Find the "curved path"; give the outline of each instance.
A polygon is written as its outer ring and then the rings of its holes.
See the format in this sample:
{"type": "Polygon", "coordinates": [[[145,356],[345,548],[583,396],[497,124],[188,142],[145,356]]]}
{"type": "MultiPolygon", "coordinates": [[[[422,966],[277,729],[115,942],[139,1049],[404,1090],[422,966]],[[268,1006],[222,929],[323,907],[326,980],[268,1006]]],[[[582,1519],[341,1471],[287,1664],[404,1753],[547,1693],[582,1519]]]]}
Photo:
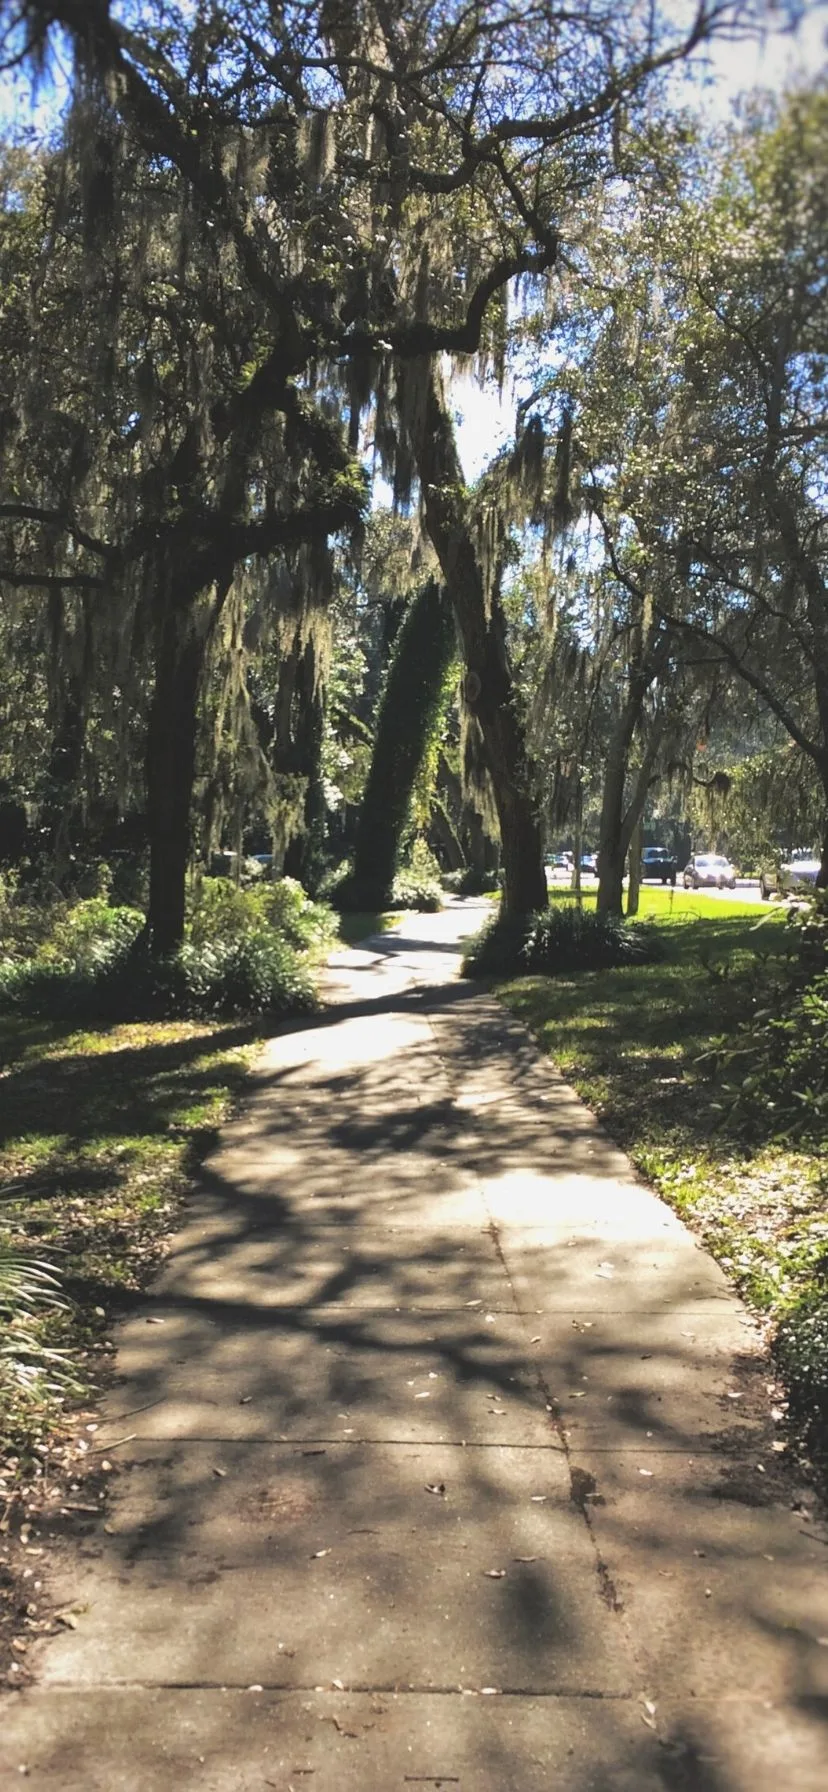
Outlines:
{"type": "Polygon", "coordinates": [[[0,1782],[71,1792],[164,1792],[193,1787],[208,1792],[382,1792],[416,1786],[499,1792],[823,1792],[828,1782],[828,1550],[825,1538],[778,1477],[755,1333],[716,1265],[657,1200],[495,1000],[457,981],[457,939],[480,923],[480,905],[460,904],[330,961],[328,1012],[269,1043],[245,1107],[205,1169],[153,1295],[120,1330],[117,1384],[105,1404],[101,1436],[115,1469],[106,1531],[92,1525],[60,1569],[56,1594],[75,1625],[41,1645],[35,1686],[0,1706],[0,1782]]]}

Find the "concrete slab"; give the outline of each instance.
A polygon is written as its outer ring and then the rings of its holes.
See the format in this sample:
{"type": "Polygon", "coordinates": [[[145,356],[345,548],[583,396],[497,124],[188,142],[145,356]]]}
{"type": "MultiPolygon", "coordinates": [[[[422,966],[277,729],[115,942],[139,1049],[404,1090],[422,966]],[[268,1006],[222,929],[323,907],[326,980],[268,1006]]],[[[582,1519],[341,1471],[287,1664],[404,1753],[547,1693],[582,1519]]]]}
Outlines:
{"type": "Polygon", "coordinates": [[[318,1225],[293,1226],[276,1213],[270,1222],[259,1210],[253,1217],[232,1207],[221,1215],[203,1214],[179,1235],[174,1255],[162,1269],[154,1285],[157,1312],[178,1302],[216,1311],[234,1306],[259,1310],[283,1307],[300,1309],[317,1306],[466,1309],[474,1301],[515,1310],[515,1302],[487,1223],[452,1229],[444,1225],[429,1232],[400,1224],[318,1225]],[[223,1267],[219,1285],[214,1268],[219,1257],[223,1267]]]}
{"type": "Polygon", "coordinates": [[[784,1711],[761,1700],[665,1702],[651,1716],[643,1701],[483,1696],[470,1689],[460,1698],[393,1690],[361,1695],[310,1689],[299,1692],[131,1688],[37,1694],[8,1701],[0,1744],[0,1783],[19,1786],[22,1775],[32,1792],[169,1792],[172,1787],[203,1792],[301,1792],[365,1792],[366,1785],[401,1792],[419,1787],[425,1792],[512,1792],[718,1792],[824,1792],[825,1721],[808,1709],[784,1711]]]}
{"type": "Polygon", "coordinates": [[[713,1300],[729,1302],[734,1299],[720,1268],[687,1234],[672,1245],[657,1237],[648,1247],[643,1241],[579,1235],[574,1217],[571,1237],[551,1242],[543,1227],[514,1229],[501,1240],[505,1263],[519,1309],[528,1312],[566,1312],[588,1315],[607,1306],[620,1312],[668,1310],[692,1313],[713,1300]]]}
{"type": "Polygon", "coordinates": [[[394,1441],[480,1440],[496,1433],[497,1443],[547,1446],[553,1439],[542,1386],[524,1360],[521,1322],[513,1314],[475,1308],[430,1313],[361,1309],[221,1309],[219,1316],[170,1306],[152,1315],[155,1324],[135,1320],[124,1328],[119,1355],[120,1382],[106,1405],[110,1430],[148,1437],[285,1436],[301,1439],[355,1438],[394,1441]]]}
{"type": "Polygon", "coordinates": [[[592,1542],[571,1499],[567,1466],[561,1452],[496,1448],[298,1449],[228,1443],[170,1448],[146,1445],[121,1476],[111,1534],[87,1546],[88,1561],[73,1571],[71,1596],[79,1621],[44,1649],[42,1682],[99,1685],[133,1681],[138,1660],[143,1683],[307,1685],[338,1680],[355,1690],[402,1685],[424,1688],[490,1684],[521,1692],[627,1693],[634,1691],[620,1627],[603,1605],[592,1542]]]}
{"type": "Polygon", "coordinates": [[[595,1487],[588,1500],[593,1536],[626,1612],[644,1680],[656,1697],[714,1697],[726,1687],[729,1696],[747,1694],[802,1709],[828,1708],[828,1581],[825,1537],[767,1487],[775,1463],[765,1450],[752,1456],[740,1450],[716,1457],[594,1450],[584,1446],[572,1455],[595,1487]]]}
{"type": "Polygon", "coordinates": [[[20,1761],[27,1766],[26,1784],[40,1792],[170,1792],[170,1788],[199,1788],[199,1792],[261,1792],[266,1785],[280,1792],[363,1792],[367,1786],[398,1792],[502,1792],[511,1787],[527,1792],[665,1792],[657,1739],[640,1723],[640,1707],[625,1701],[508,1698],[495,1695],[450,1698],[393,1691],[355,1697],[335,1691],[292,1693],[183,1690],[175,1692],[136,1689],[76,1695],[54,1692],[31,1699],[28,1725],[12,1707],[0,1744],[0,1766],[15,1785],[20,1761]],[[119,1747],[118,1738],[141,1739],[131,1752],[119,1747]]]}

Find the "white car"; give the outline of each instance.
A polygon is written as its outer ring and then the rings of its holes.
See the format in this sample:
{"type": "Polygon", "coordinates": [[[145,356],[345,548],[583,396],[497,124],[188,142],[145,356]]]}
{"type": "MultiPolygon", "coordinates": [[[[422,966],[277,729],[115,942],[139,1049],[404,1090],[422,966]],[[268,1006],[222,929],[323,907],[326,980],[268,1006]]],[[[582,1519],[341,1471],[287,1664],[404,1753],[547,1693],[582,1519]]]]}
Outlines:
{"type": "Polygon", "coordinates": [[[761,894],[767,900],[777,888],[781,893],[812,890],[816,887],[820,869],[820,860],[815,856],[802,853],[796,853],[780,866],[777,873],[762,872],[760,879],[761,894]]]}
{"type": "Polygon", "coordinates": [[[683,872],[684,889],[708,887],[736,889],[736,870],[724,856],[712,854],[696,854],[690,861],[683,872]]]}

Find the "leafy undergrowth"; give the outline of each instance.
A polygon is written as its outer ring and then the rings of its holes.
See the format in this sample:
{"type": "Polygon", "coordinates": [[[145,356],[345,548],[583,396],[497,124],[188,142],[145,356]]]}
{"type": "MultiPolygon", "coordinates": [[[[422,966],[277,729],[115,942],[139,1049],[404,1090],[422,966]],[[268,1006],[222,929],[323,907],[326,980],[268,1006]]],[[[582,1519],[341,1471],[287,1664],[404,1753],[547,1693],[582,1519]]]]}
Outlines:
{"type": "Polygon", "coordinates": [[[783,973],[791,939],[776,911],[757,924],[757,908],[728,902],[657,891],[647,909],[658,918],[666,955],[660,963],[554,977],[528,976],[499,988],[499,995],[531,1028],[542,1046],[656,1188],[699,1233],[755,1310],[764,1316],[789,1393],[792,1411],[824,1476],[828,1466],[828,1182],[823,1135],[782,1133],[773,1105],[755,1102],[747,1109],[722,1099],[722,1083],[711,1048],[755,1023],[764,989],[783,973]]]}
{"type": "Polygon", "coordinates": [[[49,905],[36,932],[30,906],[16,900],[0,903],[0,1012],[90,1022],[185,1017],[285,1016],[309,1010],[315,1005],[314,970],[336,937],[336,920],[328,905],[311,902],[298,882],[286,878],[241,889],[227,878],[204,878],[191,890],[184,939],[176,952],[160,958],[147,949],[142,912],[109,903],[106,896],[49,905]]]}
{"type": "Polygon", "coordinates": [[[659,955],[660,939],[655,928],[623,921],[613,916],[570,904],[553,906],[544,912],[517,921],[496,915],[472,944],[463,964],[462,975],[472,977],[494,977],[512,974],[523,969],[553,975],[569,970],[607,968],[625,963],[646,961],[659,955]]]}

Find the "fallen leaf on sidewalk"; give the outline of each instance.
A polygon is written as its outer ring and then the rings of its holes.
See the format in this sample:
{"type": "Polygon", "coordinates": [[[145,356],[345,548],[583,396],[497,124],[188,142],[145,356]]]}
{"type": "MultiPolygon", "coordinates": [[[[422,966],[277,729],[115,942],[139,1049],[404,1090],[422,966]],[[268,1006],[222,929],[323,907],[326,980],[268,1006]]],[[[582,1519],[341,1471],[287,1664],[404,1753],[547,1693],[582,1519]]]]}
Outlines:
{"type": "Polygon", "coordinates": [[[611,1279],[615,1273],[615,1269],[613,1263],[606,1262],[599,1265],[595,1273],[596,1277],[604,1279],[611,1279]]]}
{"type": "Polygon", "coordinates": [[[516,1563],[525,1564],[535,1563],[539,1558],[535,1555],[520,1555],[513,1558],[516,1563]]]}
{"type": "Polygon", "coordinates": [[[422,1400],[430,1397],[430,1391],[426,1390],[418,1393],[413,1397],[418,1400],[422,1400]]]}
{"type": "Polygon", "coordinates": [[[53,1613],[52,1616],[54,1620],[73,1630],[78,1629],[78,1618],[81,1613],[86,1610],[86,1607],[77,1607],[75,1608],[64,1608],[53,1613]]]}
{"type": "Polygon", "coordinates": [[[444,1481],[439,1483],[429,1483],[425,1484],[425,1491],[433,1495],[445,1496],[446,1490],[444,1481]]]}
{"type": "Polygon", "coordinates": [[[496,1579],[505,1578],[506,1572],[504,1569],[490,1569],[488,1570],[482,1571],[485,1577],[496,1579]]]}
{"type": "Polygon", "coordinates": [[[324,1548],[313,1553],[310,1559],[321,1559],[331,1553],[330,1547],[328,1548],[324,1548]]]}
{"type": "Polygon", "coordinates": [[[212,1470],[213,1475],[217,1478],[226,1478],[228,1472],[226,1469],[216,1466],[214,1466],[212,1470]]]}
{"type": "Polygon", "coordinates": [[[162,1318],[157,1316],[148,1316],[145,1322],[149,1325],[163,1325],[167,1322],[162,1318]]]}

